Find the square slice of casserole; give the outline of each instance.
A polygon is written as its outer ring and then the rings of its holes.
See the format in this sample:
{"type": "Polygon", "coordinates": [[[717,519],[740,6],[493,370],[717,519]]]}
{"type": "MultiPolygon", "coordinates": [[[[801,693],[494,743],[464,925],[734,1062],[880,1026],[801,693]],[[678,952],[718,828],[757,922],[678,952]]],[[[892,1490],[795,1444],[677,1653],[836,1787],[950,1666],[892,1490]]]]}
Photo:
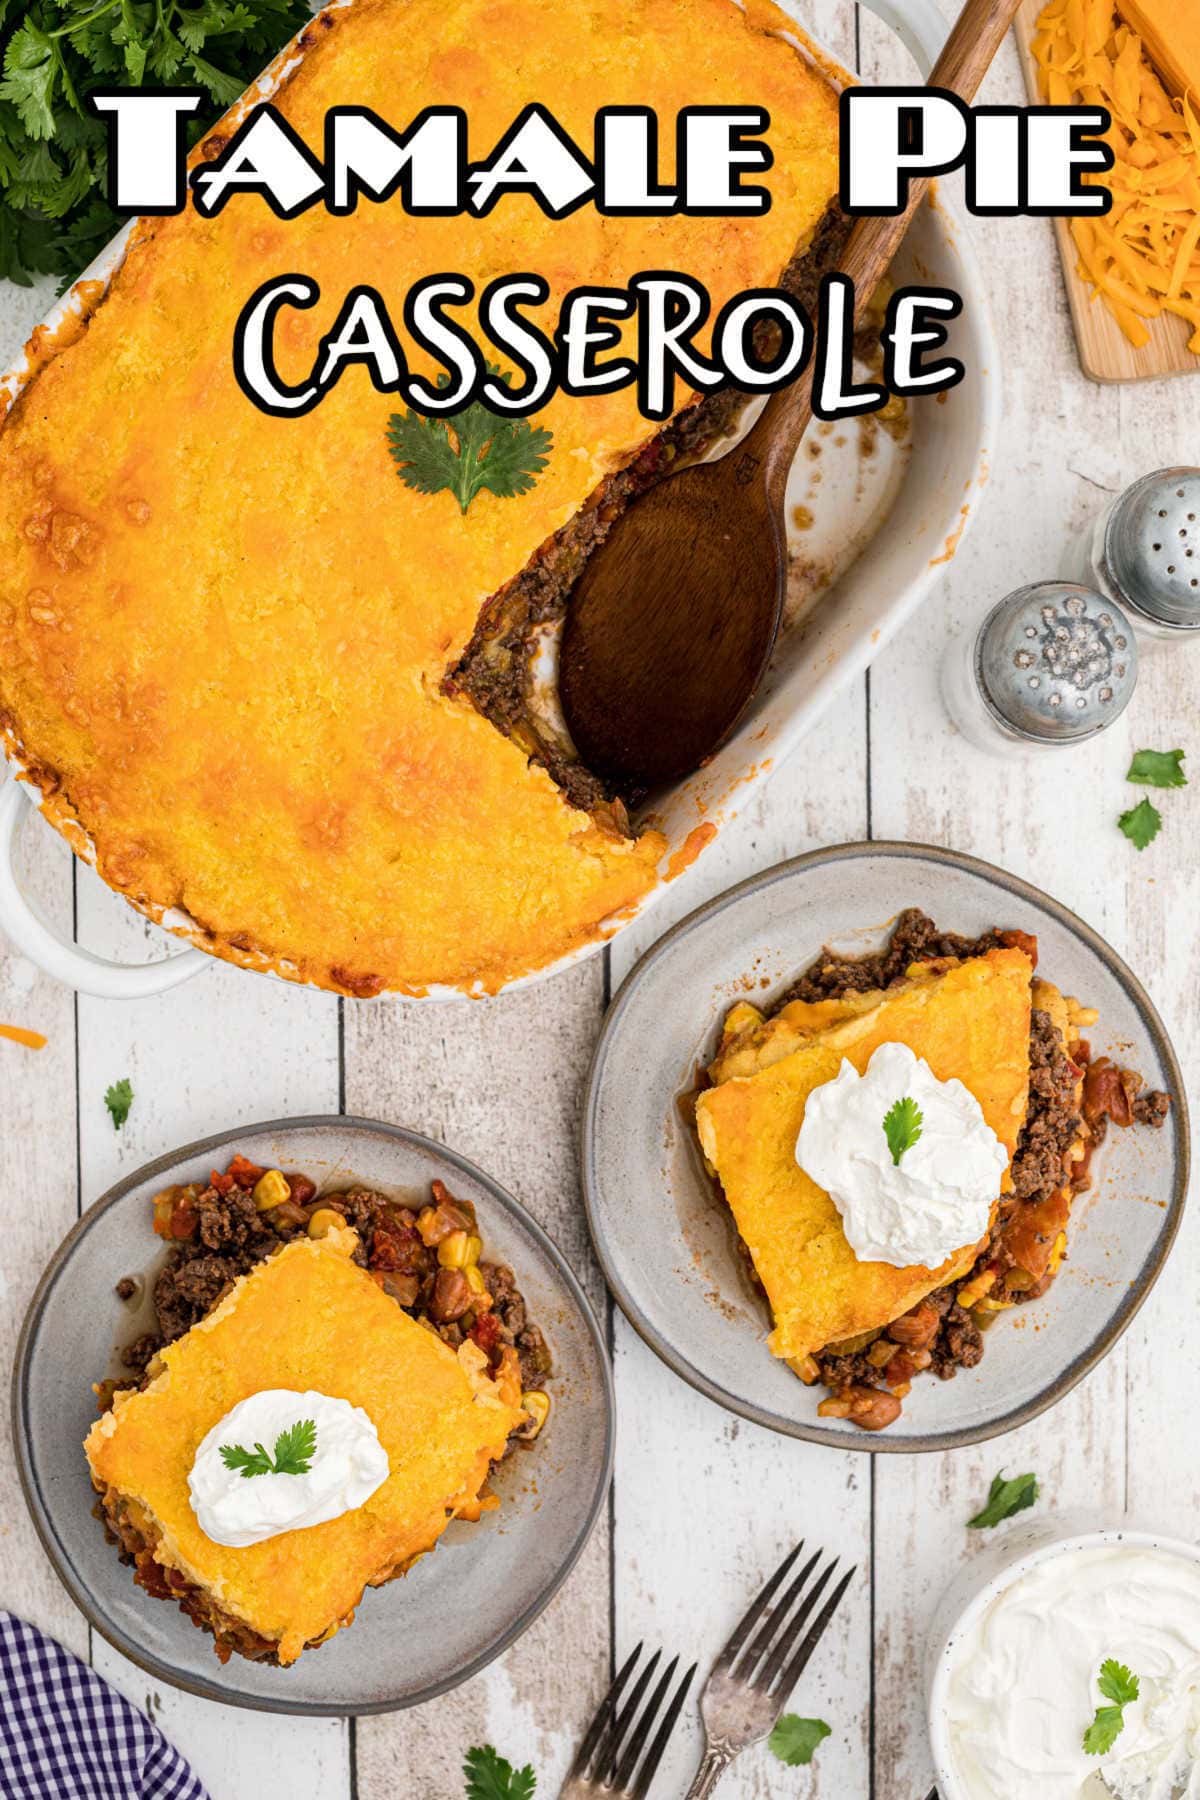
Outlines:
{"type": "MultiPolygon", "coordinates": [[[[661,181],[673,179],[674,117],[683,106],[763,106],[769,115],[771,210],[758,217],[602,217],[591,204],[551,221],[528,194],[506,194],[485,217],[411,217],[395,198],[335,217],[320,204],[284,221],[258,195],[235,194],[215,219],[194,212],[140,221],[109,287],[88,283],[68,329],[33,345],[34,371],[0,428],[0,739],[41,790],[45,812],[113,887],[226,959],[359,996],[445,985],[490,992],[597,939],[666,874],[661,833],[632,834],[624,808],[541,727],[532,697],[539,622],[560,617],[583,560],[621,506],[676,456],[720,437],[729,396],[713,396],[660,430],[638,414],[634,389],[580,397],[559,392],[537,416],[554,444],[537,485],[517,498],[480,493],[463,516],[451,495],[404,487],[387,446],[389,418],[404,407],[355,367],[304,417],[267,417],[237,386],[232,352],[239,313],[265,280],[298,270],[319,284],[319,302],[281,313],[275,355],[284,381],[305,381],[347,292],[363,283],[379,290],[422,377],[435,373],[402,329],[404,296],[423,277],[456,270],[482,290],[500,273],[540,272],[552,292],[530,316],[549,331],[567,294],[580,285],[624,288],[640,270],[680,270],[707,286],[713,320],[735,293],[784,280],[812,305],[817,273],[834,259],[843,221],[838,211],[838,93],[796,43],[794,22],[765,0],[384,0],[356,0],[321,11],[272,74],[274,106],[319,156],[328,108],[355,104],[400,126],[427,105],[465,109],[472,157],[486,156],[526,105],[541,101],[587,152],[600,106],[648,105],[660,117],[661,181]]],[[[210,160],[231,135],[236,112],[196,149],[210,160]]]]}
{"type": "Polygon", "coordinates": [[[814,1003],[792,1003],[767,1030],[757,1028],[725,1051],[717,1066],[740,1069],[698,1096],[696,1114],[700,1143],[720,1182],[771,1305],[775,1326],[769,1341],[773,1354],[791,1361],[891,1322],[930,1292],[968,1271],[980,1247],[970,1243],[938,1270],[859,1261],[847,1241],[836,1204],[796,1163],[795,1149],[808,1097],[816,1087],[836,1078],[844,1058],[861,1074],[881,1043],[902,1042],[927,1062],[938,1080],[959,1079],[971,1091],[1011,1160],[1026,1115],[1030,1070],[1031,962],[1021,949],[992,950],[935,973],[921,971],[883,992],[814,1003]]]}
{"type": "Polygon", "coordinates": [[[142,1391],[123,1393],[93,1427],[84,1445],[107,1520],[150,1591],[180,1600],[186,1611],[213,1632],[223,1658],[233,1650],[286,1665],[351,1621],[365,1586],[383,1583],[435,1543],[456,1512],[474,1512],[492,1462],[503,1454],[508,1435],[523,1419],[514,1382],[503,1387],[482,1371],[486,1360],[468,1343],[457,1353],[403,1312],[351,1258],[357,1236],[344,1230],[320,1241],[296,1241],[241,1279],[213,1312],[160,1354],[164,1369],[142,1391]],[[336,1519],[242,1548],[216,1544],[202,1531],[191,1505],[187,1479],[198,1447],[210,1429],[248,1395],[275,1388],[321,1391],[367,1411],[391,1464],[386,1482],[361,1506],[336,1519]]]}

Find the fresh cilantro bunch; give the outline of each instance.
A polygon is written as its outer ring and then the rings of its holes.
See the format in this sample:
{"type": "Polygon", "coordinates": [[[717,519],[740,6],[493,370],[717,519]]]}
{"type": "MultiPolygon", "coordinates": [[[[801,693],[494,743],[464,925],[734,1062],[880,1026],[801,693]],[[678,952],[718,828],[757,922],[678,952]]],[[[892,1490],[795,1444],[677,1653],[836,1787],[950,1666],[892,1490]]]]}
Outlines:
{"type": "Polygon", "coordinates": [[[0,276],[27,286],[39,273],[75,278],[124,222],[106,201],[106,125],[85,108],[86,96],[99,86],[200,87],[212,101],[189,125],[194,144],[311,15],[305,0],[200,0],[189,6],[170,0],[35,0],[27,6],[0,0],[0,276]]]}

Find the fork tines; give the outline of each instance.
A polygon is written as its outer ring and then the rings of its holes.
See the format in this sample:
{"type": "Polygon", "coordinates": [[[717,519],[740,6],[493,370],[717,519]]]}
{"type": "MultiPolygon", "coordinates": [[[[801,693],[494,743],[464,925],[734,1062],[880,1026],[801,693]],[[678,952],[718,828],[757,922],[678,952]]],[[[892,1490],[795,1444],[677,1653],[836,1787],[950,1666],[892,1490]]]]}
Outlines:
{"type": "Polygon", "coordinates": [[[663,1672],[648,1699],[642,1704],[662,1657],[658,1651],[647,1661],[626,1699],[622,1696],[642,1653],[643,1644],[639,1643],[621,1668],[586,1735],[567,1779],[589,1789],[625,1795],[628,1800],[644,1800],[682,1707],[697,1666],[693,1663],[676,1687],[652,1741],[647,1742],[673,1682],[680,1658],[675,1657],[663,1672]]]}
{"type": "Polygon", "coordinates": [[[818,1572],[822,1552],[810,1556],[773,1606],[772,1601],[804,1550],[803,1540],[785,1559],[764,1586],[735,1629],[714,1666],[714,1673],[727,1672],[732,1679],[783,1702],[795,1685],[853,1578],[855,1567],[849,1569],[816,1610],[838,1568],[839,1558],[833,1558],[818,1572]]]}

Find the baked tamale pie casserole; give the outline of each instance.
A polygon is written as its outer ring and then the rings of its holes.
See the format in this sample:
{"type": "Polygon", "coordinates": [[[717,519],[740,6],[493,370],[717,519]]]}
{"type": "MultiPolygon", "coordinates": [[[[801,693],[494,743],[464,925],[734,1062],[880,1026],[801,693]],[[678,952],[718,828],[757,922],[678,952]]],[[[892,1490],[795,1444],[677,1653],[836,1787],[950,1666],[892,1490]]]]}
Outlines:
{"type": "MultiPolygon", "coordinates": [[[[553,398],[535,420],[553,445],[528,492],[476,494],[469,506],[404,485],[387,439],[395,402],[353,368],[303,417],[268,417],[238,387],[231,351],[239,315],[256,287],[295,268],[320,287],[316,305],[283,308],[274,337],[281,381],[301,381],[347,294],[362,285],[395,299],[432,271],[455,269],[482,291],[496,274],[516,267],[545,275],[550,319],[576,285],[623,287],[641,269],[677,268],[707,287],[713,319],[735,293],[781,282],[810,296],[839,239],[836,85],[796,46],[793,23],[766,0],[600,0],[578,13],[548,0],[356,0],[318,15],[267,84],[279,115],[317,152],[328,109],[350,103],[394,119],[398,95],[467,112],[474,147],[493,146],[527,104],[549,101],[574,143],[590,144],[599,107],[639,104],[671,120],[685,107],[756,104],[770,116],[769,211],[754,217],[604,217],[589,205],[550,220],[530,194],[508,193],[484,216],[413,217],[396,200],[335,217],[321,205],[281,220],[257,194],[238,194],[211,219],[195,210],[139,221],[106,290],[84,293],[68,328],[31,346],[32,369],[0,429],[0,722],[7,751],[40,791],[44,811],[109,883],[143,910],[228,960],[359,996],[446,986],[487,993],[597,940],[657,883],[666,839],[631,826],[627,807],[564,750],[530,701],[539,628],[561,614],[583,558],[634,491],[726,430],[732,399],[721,394],[655,427],[639,414],[634,390],[553,398]]],[[[194,153],[209,162],[231,138],[236,111],[194,153]]],[[[661,179],[671,179],[671,132],[663,131],[661,179]]]]}
{"type": "Polygon", "coordinates": [[[1171,1101],[1107,1057],[1093,1057],[1085,1034],[1098,1015],[1037,971],[1037,939],[1018,929],[989,931],[972,941],[942,930],[919,910],[901,913],[884,948],[865,956],[821,955],[769,1014],[740,1000],[724,1019],[720,1046],[694,1104],[699,1145],[732,1215],[748,1267],[771,1310],[770,1350],[806,1382],[829,1389],[819,1414],[877,1431],[895,1422],[914,1378],[926,1370],[945,1380],[982,1360],[986,1330],[1002,1313],[1045,1295],[1067,1255],[1072,1203],[1090,1185],[1092,1157],[1110,1124],[1162,1126],[1171,1101]]]}
{"type": "Polygon", "coordinates": [[[439,1182],[418,1210],[363,1187],[319,1195],[307,1176],[254,1165],[239,1154],[224,1173],[162,1191],[154,1200],[154,1227],[170,1247],[152,1287],[157,1329],[138,1338],[125,1352],[131,1378],[97,1383],[102,1410],[84,1445],[104,1527],[146,1593],[173,1602],[211,1635],[222,1663],[233,1654],[286,1667],[351,1623],[365,1589],[397,1578],[436,1546],[451,1519],[478,1520],[499,1505],[487,1478],[513,1444],[537,1437],[550,1411],[548,1349],[507,1267],[485,1261],[474,1209],[439,1182]]]}

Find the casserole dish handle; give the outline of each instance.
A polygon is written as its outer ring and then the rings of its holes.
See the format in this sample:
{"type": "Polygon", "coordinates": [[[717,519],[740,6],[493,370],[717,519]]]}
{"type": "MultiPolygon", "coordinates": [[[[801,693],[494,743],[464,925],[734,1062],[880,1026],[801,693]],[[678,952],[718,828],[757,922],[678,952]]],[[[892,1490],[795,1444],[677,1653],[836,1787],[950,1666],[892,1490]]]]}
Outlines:
{"type": "Polygon", "coordinates": [[[20,887],[15,870],[15,851],[31,802],[16,778],[0,776],[0,930],[41,970],[78,991],[106,999],[140,999],[170,990],[211,964],[212,959],[199,950],[191,949],[148,964],[123,964],[104,959],[64,939],[55,931],[20,887]]]}
{"type": "Polygon", "coordinates": [[[943,17],[935,0],[863,0],[864,4],[897,34],[914,58],[923,77],[927,79],[948,36],[949,24],[943,17]]]}

